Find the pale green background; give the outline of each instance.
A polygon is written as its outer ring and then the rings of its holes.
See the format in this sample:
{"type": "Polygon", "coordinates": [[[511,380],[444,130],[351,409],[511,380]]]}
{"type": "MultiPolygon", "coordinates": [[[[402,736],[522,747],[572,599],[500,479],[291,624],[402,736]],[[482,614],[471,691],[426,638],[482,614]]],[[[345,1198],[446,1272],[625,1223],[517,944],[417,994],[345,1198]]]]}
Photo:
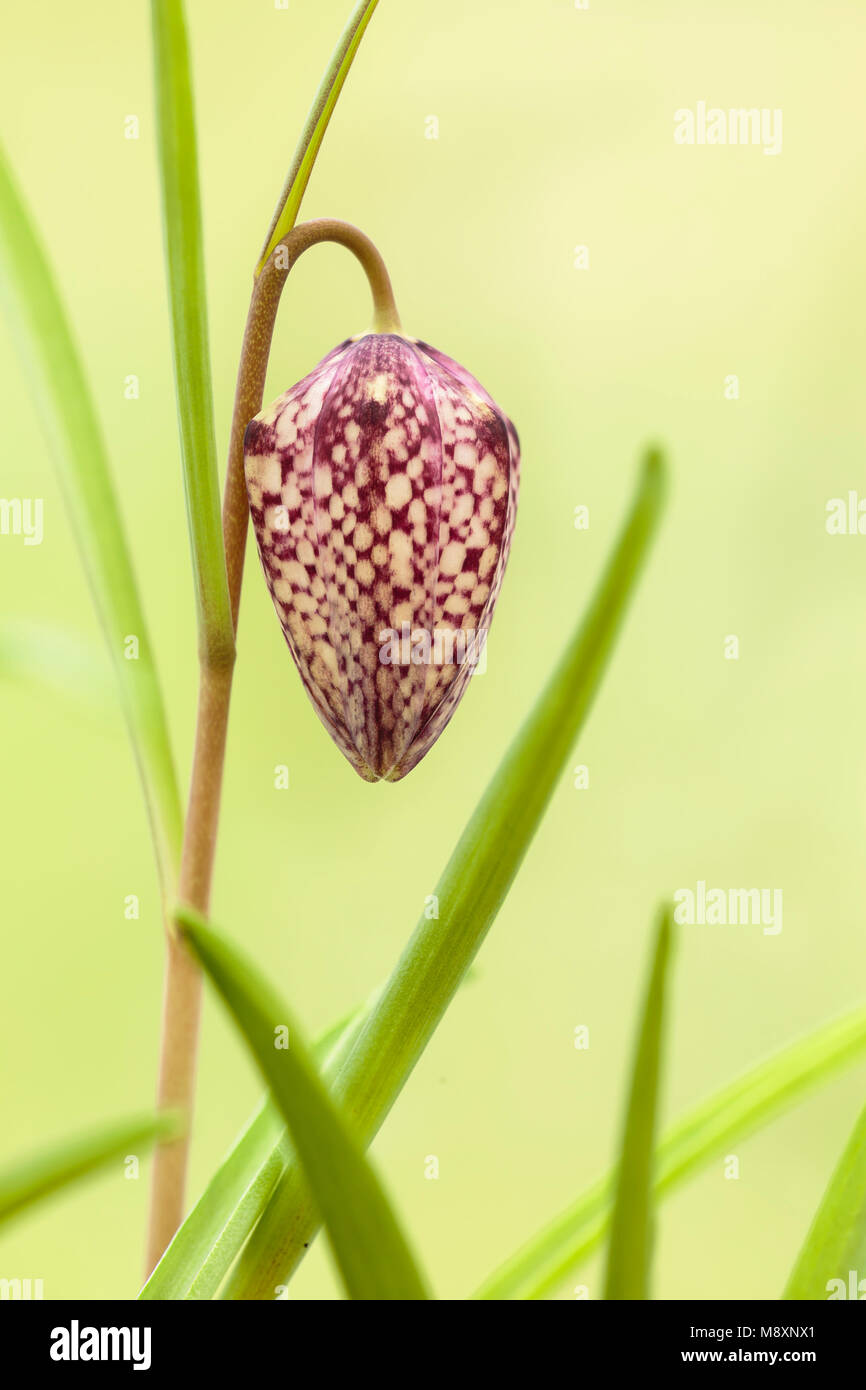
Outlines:
{"type": "MultiPolygon", "coordinates": [[[[827,536],[825,502],[866,485],[862,400],[866,134],[861,96],[866,18],[859,2],[608,3],[382,0],[339,105],[304,210],[359,223],[387,256],[406,327],[468,364],[516,420],[524,448],[523,490],[514,550],[490,644],[489,674],[475,682],[442,741],[404,784],[369,787],[356,778],[321,729],[292,666],[250,552],[214,899],[215,916],[279,982],[311,1034],[357,1001],[389,970],[474,803],[581,611],[628,501],[640,445],[657,438],[670,449],[674,489],[663,531],[604,688],[573,762],[590,766],[589,791],[564,774],[541,832],[479,958],[478,977],[462,991],[374,1147],[377,1160],[440,1296],[459,1297],[599,1172],[612,1156],[651,915],[660,894],[703,878],[715,885],[783,888],[785,929],[686,927],[676,968],[665,1112],[670,1117],[770,1049],[864,999],[864,739],[866,538],[827,536]],[[677,148],[672,113],[697,103],[784,108],[784,150],[774,159],[757,148],[677,148]],[[291,790],[273,791],[273,766],[290,765],[291,790]],[[575,244],[589,245],[590,270],[573,269],[575,244]],[[723,639],[738,634],[740,661],[723,660],[723,639]],[[571,1044],[578,1023],[592,1030],[588,1053],[571,1044]],[[722,398],[728,373],[740,376],[740,401],[722,398]],[[425,1155],[439,1155],[440,1181],[424,1180],[425,1155]],[[574,531],[576,505],[590,507],[590,531],[574,531]],[[429,114],[440,118],[439,141],[423,138],[429,114]]],[[[154,143],[147,5],[52,1],[9,11],[0,105],[11,159],[56,263],[105,430],[155,642],[184,785],[188,774],[195,684],[193,608],[170,365],[154,143]],[[140,115],[141,140],[123,139],[124,116],[140,115]],[[141,376],[141,400],[124,400],[126,374],[141,376]]],[[[0,686],[3,756],[2,1158],[107,1117],[147,1108],[153,1097],[162,955],[156,880],[134,767],[120,722],[34,688],[0,686]],[[124,921],[126,894],[141,894],[142,920],[124,921]]],[[[307,106],[349,8],[348,1],[194,0],[189,6],[201,154],[217,420],[222,458],[252,267],[307,106]]],[[[741,1180],[726,1183],[720,1160],[662,1209],[655,1288],[660,1297],[776,1297],[863,1097],[862,1066],[757,1138],[740,1144],[741,1180]]],[[[19,1222],[0,1244],[0,1275],[45,1278],[46,1297],[133,1295],[139,1275],[147,1182],[108,1174],[19,1222]]],[[[0,538],[2,609],[98,638],[89,595],[13,346],[2,338],[3,495],[45,497],[45,544],[0,538]]],[[[352,258],[330,247],[307,256],[286,293],[267,392],[276,396],[367,319],[367,291],[352,258]]],[[[207,1000],[191,1190],[197,1193],[255,1102],[260,1086],[218,1006],[207,1000]]],[[[336,1286],[320,1249],[295,1284],[299,1296],[332,1296],[336,1286]]]]}

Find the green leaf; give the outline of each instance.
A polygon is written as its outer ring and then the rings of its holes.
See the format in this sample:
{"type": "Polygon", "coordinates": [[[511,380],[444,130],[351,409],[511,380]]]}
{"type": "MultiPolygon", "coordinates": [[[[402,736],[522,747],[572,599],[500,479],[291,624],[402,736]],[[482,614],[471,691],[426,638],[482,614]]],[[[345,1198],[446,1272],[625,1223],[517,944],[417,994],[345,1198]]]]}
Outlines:
{"type": "Polygon", "coordinates": [[[152,0],[152,24],[155,66],[158,157],[163,198],[165,244],[171,314],[174,370],[188,522],[191,544],[201,648],[207,651],[211,660],[232,658],[234,644],[221,521],[208,335],[206,293],[195,128],[185,19],[181,0],[152,0]]]}
{"type": "Polygon", "coordinates": [[[5,272],[0,278],[18,346],[34,395],[39,421],[46,434],[59,470],[66,502],[121,690],[123,706],[142,778],[164,892],[173,884],[181,839],[182,816],[165,715],[151,647],[106,454],[87,383],[50,268],[4,158],[0,154],[0,258],[5,272]],[[125,660],[126,638],[138,638],[138,660],[125,660]]]}
{"type": "Polygon", "coordinates": [[[111,668],[101,648],[65,630],[42,623],[11,619],[0,621],[0,678],[32,683],[73,698],[102,716],[109,708],[116,708],[116,686],[111,668]]]}
{"type": "MultiPolygon", "coordinates": [[[[212,1299],[265,1205],[288,1160],[290,1151],[284,1118],[270,1098],[266,1097],[182,1224],[139,1295],[142,1300],[212,1299]]],[[[326,1033],[313,1047],[313,1056],[326,1072],[352,1044],[364,1015],[364,1008],[355,1010],[326,1033]]]]}
{"type": "Polygon", "coordinates": [[[0,1222],[8,1220],[30,1205],[110,1162],[149,1145],[156,1140],[176,1138],[179,1132],[177,1119],[170,1115],[139,1118],[108,1124],[88,1134],[64,1141],[46,1152],[30,1156],[0,1173],[0,1222]]]}
{"type": "Polygon", "coordinates": [[[379,0],[362,0],[355,7],[324,74],[298,144],[283,188],[273,216],[255,272],[257,276],[273,250],[294,226],[311,173],[335,106],[368,24],[379,0]]]}
{"type": "Polygon", "coordinates": [[[858,1280],[866,1270],[866,1110],[864,1108],[824,1195],[782,1297],[787,1300],[827,1300],[830,1280],[842,1280],[847,1291],[850,1270],[858,1271],[858,1280]]]}
{"type": "MultiPolygon", "coordinates": [[[[355,1118],[360,1138],[369,1143],[384,1120],[436,1028],[504,900],[538,826],[598,688],[661,513],[666,482],[661,456],[653,450],[645,458],[633,506],[587,613],[532,712],[504,758],[457,845],[437,887],[439,914],[434,920],[423,917],[335,1080],[336,1102],[355,1118]]],[[[227,1297],[246,1299],[268,1297],[268,1289],[286,1281],[312,1237],[316,1221],[299,1166],[291,1162],[226,1287],[227,1297]]]]}
{"type": "Polygon", "coordinates": [[[270,1100],[266,1099],[211,1179],[201,1198],[189,1213],[139,1294],[140,1300],[212,1300],[224,1276],[275,1187],[288,1158],[284,1121],[270,1100]]]}
{"type": "Polygon", "coordinates": [[[652,967],[645,1000],[636,1049],[619,1163],[607,1255],[607,1267],[604,1298],[610,1300],[647,1300],[652,1246],[653,1169],[667,970],[671,944],[672,922],[670,909],[664,908],[659,916],[652,967]]]}
{"type": "MultiPolygon", "coordinates": [[[[655,1198],[660,1200],[711,1159],[767,1123],[847,1065],[866,1057],[866,1009],[861,1008],[812,1032],[758,1064],[687,1112],[664,1136],[656,1152],[655,1198]]],[[[484,1299],[541,1299],[556,1291],[602,1241],[609,1228],[614,1176],[609,1173],[599,1180],[496,1270],[474,1296],[484,1299]]]]}
{"type": "Polygon", "coordinates": [[[324,1086],[286,1008],[267,982],[195,913],[183,908],[176,918],[184,936],[234,1018],[287,1123],[328,1232],[329,1239],[349,1297],[364,1300],[426,1300],[426,1290],[380,1184],[359,1143],[324,1086]],[[287,1028],[290,1045],[280,1048],[276,1034],[287,1028]]]}

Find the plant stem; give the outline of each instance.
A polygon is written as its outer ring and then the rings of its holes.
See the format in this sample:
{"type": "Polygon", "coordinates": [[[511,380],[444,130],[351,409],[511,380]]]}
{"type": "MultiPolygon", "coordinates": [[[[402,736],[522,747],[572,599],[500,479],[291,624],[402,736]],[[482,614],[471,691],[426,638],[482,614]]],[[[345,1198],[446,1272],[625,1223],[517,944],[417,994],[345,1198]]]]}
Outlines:
{"type": "Polygon", "coordinates": [[[400,332],[400,323],[387,270],[376,247],[358,228],[336,219],[318,219],[297,225],[277,245],[254,282],[242,348],[233,413],[223,507],[223,526],[231,612],[236,631],[249,515],[243,464],[243,441],[247,424],[261,409],[270,350],[278,307],[288,272],[305,250],[321,242],[334,242],[351,251],[360,262],[369,280],[374,306],[374,327],[377,332],[400,332]]]}
{"type": "MultiPolygon", "coordinates": [[[[152,1172],[151,1207],[146,1256],[146,1277],[153,1270],[182,1220],[185,1182],[189,1148],[190,1123],[194,1094],[201,993],[201,972],[169,922],[167,935],[158,1095],[158,1106],[183,1111],[188,1121],[182,1137],[156,1147],[152,1172]]],[[[233,654],[216,665],[204,657],[201,672],[194,755],[178,886],[179,899],[196,903],[204,914],[208,911],[217,831],[234,658],[233,654]]]]}
{"type": "MultiPolygon", "coordinates": [[[[387,270],[375,246],[359,229],[337,220],[321,219],[296,226],[279,243],[254,282],[242,348],[233,411],[222,515],[227,577],[233,630],[236,636],[249,515],[243,467],[243,442],[247,424],[261,409],[273,333],[282,291],[290,269],[308,247],[328,241],[342,245],[356,256],[367,275],[373,298],[375,332],[400,332],[400,323],[387,270]]],[[[149,1276],[181,1223],[194,1093],[201,996],[201,971],[169,922],[165,974],[158,1098],[159,1106],[182,1111],[188,1119],[184,1136],[156,1147],[153,1166],[145,1277],[149,1276]]],[[[215,650],[205,646],[200,653],[200,682],[194,753],[178,886],[178,899],[207,918],[215,853],[235,652],[223,645],[215,650]]]]}

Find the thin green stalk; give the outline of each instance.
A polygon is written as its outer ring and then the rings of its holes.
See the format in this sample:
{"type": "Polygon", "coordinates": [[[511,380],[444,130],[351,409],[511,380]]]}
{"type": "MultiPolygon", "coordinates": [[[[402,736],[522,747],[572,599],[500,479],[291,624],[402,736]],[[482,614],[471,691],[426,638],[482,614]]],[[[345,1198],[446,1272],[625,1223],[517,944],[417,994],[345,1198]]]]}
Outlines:
{"type": "Polygon", "coordinates": [[[33,1204],[113,1161],[121,1161],[131,1152],[136,1155],[158,1138],[178,1132],[178,1118],[171,1115],[157,1115],[112,1122],[88,1133],[65,1139],[47,1151],[31,1155],[0,1172],[0,1223],[5,1223],[33,1204]]]}
{"type": "MultiPolygon", "coordinates": [[[[203,913],[208,912],[219,812],[235,643],[220,517],[196,143],[187,35],[182,0],[151,0],[159,166],[161,178],[177,407],[197,611],[200,678],[194,754],[178,885],[179,894],[203,913]]],[[[188,1129],[178,1140],[157,1146],[152,1169],[146,1262],[148,1272],[155,1265],[181,1221],[194,1096],[202,978],[195,963],[168,923],[157,1095],[159,1107],[176,1108],[188,1116],[188,1129]]]]}
{"type": "Polygon", "coordinates": [[[860,1298],[861,1279],[866,1279],[866,1108],[861,1113],[825,1192],[793,1269],[783,1295],[784,1300],[825,1300],[832,1296],[851,1297],[851,1274],[855,1287],[854,1297],[860,1298]]]}
{"type": "Polygon", "coordinates": [[[206,293],[195,125],[187,37],[182,0],[151,0],[156,96],[158,160],[163,198],[164,228],[177,407],[198,619],[199,645],[203,664],[223,665],[233,657],[234,643],[221,524],[208,332],[206,293]]]}
{"type": "Polygon", "coordinates": [[[653,1170],[667,975],[672,933],[672,911],[665,907],[660,913],[656,931],[652,964],[635,1050],[617,1178],[607,1257],[604,1298],[608,1300],[647,1300],[653,1238],[653,1170]]]}
{"type": "Polygon", "coordinates": [[[150,641],[111,471],[92,397],[52,271],[5,160],[0,153],[0,255],[6,272],[0,279],[21,356],[36,405],[38,423],[45,432],[57,470],[66,505],[119,686],[122,705],[142,782],[164,902],[174,897],[181,840],[182,814],[166,716],[150,641]]]}
{"type": "Polygon", "coordinates": [[[307,185],[333,111],[366,29],[379,0],[361,0],[354,9],[323,76],[300,138],[270,224],[255,271],[257,277],[276,246],[294,226],[307,185]]]}

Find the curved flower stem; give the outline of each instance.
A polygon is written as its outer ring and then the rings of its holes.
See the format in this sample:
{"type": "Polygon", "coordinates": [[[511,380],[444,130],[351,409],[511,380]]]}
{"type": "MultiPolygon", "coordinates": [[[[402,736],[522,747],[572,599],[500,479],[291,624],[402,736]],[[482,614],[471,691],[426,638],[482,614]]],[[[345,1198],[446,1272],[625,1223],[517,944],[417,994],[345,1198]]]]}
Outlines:
{"type": "MultiPolygon", "coordinates": [[[[375,332],[400,332],[400,323],[387,270],[376,247],[359,229],[338,220],[320,219],[296,226],[277,244],[254,283],[242,348],[233,412],[222,514],[223,535],[232,624],[236,635],[249,515],[243,468],[243,442],[247,425],[261,408],[270,351],[280,298],[290,269],[308,247],[328,241],[342,245],[356,256],[367,275],[373,298],[375,332]]],[[[203,652],[192,771],[178,886],[178,899],[207,918],[214,863],[235,651],[203,652]]],[[[160,1106],[190,1114],[193,1103],[201,996],[201,972],[189,952],[172,927],[167,945],[158,1100],[160,1106]]],[[[145,1276],[152,1272],[181,1222],[189,1144],[189,1125],[183,1137],[159,1147],[154,1156],[145,1276]]]]}
{"type": "Polygon", "coordinates": [[[236,631],[249,515],[243,467],[243,442],[247,424],[261,409],[270,350],[279,302],[289,271],[306,249],[323,242],[339,243],[355,255],[367,275],[374,303],[374,331],[400,333],[400,323],[387,270],[377,248],[357,227],[335,219],[318,219],[297,225],[277,244],[255,281],[246,326],[236,388],[223,507],[223,525],[231,611],[236,631]]]}

